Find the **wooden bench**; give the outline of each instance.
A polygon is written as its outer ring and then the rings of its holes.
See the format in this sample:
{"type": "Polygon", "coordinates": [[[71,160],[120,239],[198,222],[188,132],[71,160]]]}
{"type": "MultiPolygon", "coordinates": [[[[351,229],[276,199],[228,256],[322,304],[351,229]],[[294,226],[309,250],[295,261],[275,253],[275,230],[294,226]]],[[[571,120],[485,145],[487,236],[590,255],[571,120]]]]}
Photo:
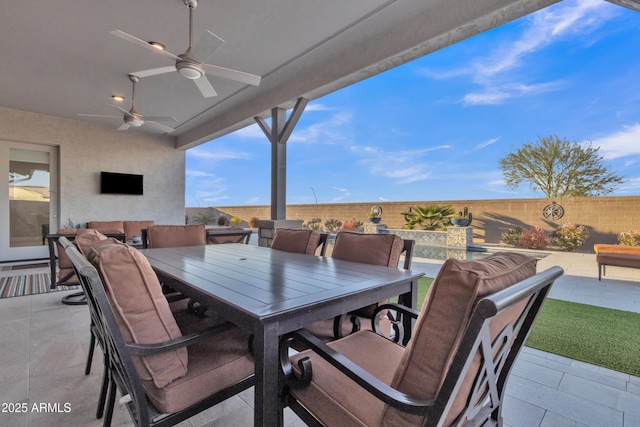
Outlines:
{"type": "Polygon", "coordinates": [[[601,280],[601,276],[606,274],[606,266],[613,266],[635,268],[640,268],[640,247],[636,246],[628,246],[609,244],[595,244],[594,248],[596,255],[596,260],[598,264],[598,279],[601,280]]]}

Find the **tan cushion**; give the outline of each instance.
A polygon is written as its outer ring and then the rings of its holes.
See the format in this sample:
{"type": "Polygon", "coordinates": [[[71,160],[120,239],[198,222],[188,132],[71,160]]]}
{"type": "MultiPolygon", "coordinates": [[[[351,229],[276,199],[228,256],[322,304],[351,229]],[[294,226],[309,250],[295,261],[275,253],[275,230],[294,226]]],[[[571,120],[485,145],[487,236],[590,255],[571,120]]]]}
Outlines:
{"type": "MultiPolygon", "coordinates": [[[[345,376],[311,350],[305,350],[291,358],[294,370],[298,372],[297,361],[306,356],[311,358],[313,370],[312,382],[308,387],[292,388],[291,393],[303,403],[305,407],[326,425],[343,426],[374,426],[379,425],[381,415],[384,409],[384,403],[361,389],[345,376]]],[[[403,353],[402,347],[370,331],[361,331],[327,344],[388,385],[391,383],[396,366],[400,363],[403,353]]]]}
{"type": "MultiPolygon", "coordinates": [[[[137,250],[123,243],[104,240],[94,244],[87,258],[99,271],[120,329],[126,342],[145,343],[159,343],[183,336],[176,323],[156,275],[145,257],[137,250]]],[[[188,354],[185,348],[151,356],[133,357],[136,368],[142,380],[152,381],[155,386],[161,388],[187,373],[188,354]]]]}
{"type": "Polygon", "coordinates": [[[165,413],[172,413],[188,407],[197,402],[252,375],[254,371],[253,359],[248,349],[249,335],[240,329],[235,328],[221,334],[188,347],[189,361],[189,368],[186,375],[175,380],[162,388],[158,388],[152,381],[143,381],[143,386],[150,400],[159,411],[165,413]]]}
{"type": "Polygon", "coordinates": [[[272,242],[271,247],[273,249],[298,253],[303,253],[311,255],[315,254],[320,238],[320,233],[314,230],[298,229],[278,229],[272,242]]]}
{"type": "Polygon", "coordinates": [[[132,240],[133,236],[135,235],[142,236],[142,229],[145,229],[155,224],[153,220],[145,220],[143,221],[123,221],[123,227],[124,231],[126,240],[128,241],[132,240]]]}
{"type": "Polygon", "coordinates": [[[192,225],[155,225],[148,227],[148,233],[149,247],[154,248],[173,247],[190,246],[205,245],[206,241],[205,224],[194,224],[192,225]]]}
{"type": "MultiPolygon", "coordinates": [[[[336,237],[332,254],[332,258],[340,259],[350,261],[397,268],[404,245],[403,240],[398,236],[394,234],[366,234],[344,231],[340,231],[336,237]]],[[[371,317],[378,304],[373,304],[362,308],[352,312],[363,317],[371,317]]],[[[385,300],[380,303],[386,303],[385,300]]]]}
{"type": "Polygon", "coordinates": [[[594,250],[596,254],[607,253],[622,254],[635,255],[640,256],[640,246],[631,246],[608,244],[594,244],[594,250]]]}
{"type": "Polygon", "coordinates": [[[337,233],[332,254],[332,258],[375,265],[386,266],[397,268],[404,244],[401,238],[394,234],[367,234],[345,231],[341,231],[337,233]]]}
{"type": "Polygon", "coordinates": [[[87,223],[87,228],[96,229],[103,233],[124,233],[124,226],[123,221],[92,221],[87,223]]]}
{"type": "MultiPolygon", "coordinates": [[[[410,395],[427,400],[436,397],[468,323],[473,309],[479,299],[506,288],[536,274],[536,259],[519,253],[496,253],[484,259],[463,261],[452,259],[446,261],[432,284],[426,297],[414,330],[414,334],[406,349],[403,359],[395,374],[392,386],[397,389],[410,395]]],[[[404,413],[387,407],[383,424],[389,426],[414,425],[421,422],[421,417],[404,413]]],[[[457,401],[450,418],[458,415],[465,402],[457,401]]],[[[462,392],[459,397],[463,400],[467,397],[462,392]]]]}
{"type": "Polygon", "coordinates": [[[79,230],[74,241],[80,252],[86,257],[90,250],[92,245],[97,242],[108,239],[107,237],[95,229],[83,229],[79,230]]]}

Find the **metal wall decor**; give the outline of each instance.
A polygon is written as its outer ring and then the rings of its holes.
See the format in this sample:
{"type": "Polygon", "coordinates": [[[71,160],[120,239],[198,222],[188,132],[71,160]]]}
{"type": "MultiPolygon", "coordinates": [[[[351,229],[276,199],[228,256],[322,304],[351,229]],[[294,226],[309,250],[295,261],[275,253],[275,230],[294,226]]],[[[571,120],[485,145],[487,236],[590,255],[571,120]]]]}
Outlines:
{"type": "Polygon", "coordinates": [[[560,205],[555,202],[551,202],[551,203],[545,206],[542,211],[543,218],[557,220],[562,218],[564,214],[564,208],[560,205]]]}

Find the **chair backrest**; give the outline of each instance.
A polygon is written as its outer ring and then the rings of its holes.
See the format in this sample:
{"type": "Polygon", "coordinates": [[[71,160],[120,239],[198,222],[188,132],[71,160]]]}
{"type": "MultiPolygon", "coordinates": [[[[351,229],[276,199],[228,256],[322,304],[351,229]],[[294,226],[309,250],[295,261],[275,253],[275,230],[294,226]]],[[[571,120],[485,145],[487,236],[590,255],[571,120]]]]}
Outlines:
{"type": "Polygon", "coordinates": [[[123,221],[116,220],[118,221],[91,221],[87,223],[87,228],[94,229],[99,231],[104,234],[109,233],[125,233],[124,225],[123,221]]]}
{"type": "MultiPolygon", "coordinates": [[[[60,229],[56,234],[48,234],[46,237],[48,242],[51,276],[51,287],[53,290],[56,286],[63,285],[79,285],[78,280],[73,269],[71,261],[67,255],[65,249],[59,242],[59,238],[63,236],[70,241],[74,241],[79,233],[85,233],[97,235],[103,235],[103,234],[94,229],[60,229]],[[60,271],[56,272],[56,266],[60,271]]],[[[104,233],[104,237],[112,237],[124,241],[125,237],[124,233],[104,233]]],[[[92,239],[90,236],[86,239],[92,239]]]]}
{"type": "Polygon", "coordinates": [[[142,229],[146,229],[150,226],[154,225],[154,220],[145,220],[131,221],[127,220],[123,222],[124,231],[126,236],[126,241],[131,241],[134,235],[142,236],[142,229]]]}
{"type": "Polygon", "coordinates": [[[271,249],[297,253],[303,253],[311,255],[315,254],[318,248],[322,245],[322,247],[320,255],[324,255],[327,238],[329,234],[307,229],[293,229],[279,228],[276,233],[271,244],[271,249]]]}
{"type": "Polygon", "coordinates": [[[131,414],[137,425],[148,426],[151,412],[144,389],[141,384],[141,378],[137,371],[130,353],[126,348],[125,341],[118,324],[115,313],[111,306],[102,281],[97,270],[78,250],[74,245],[68,242],[67,251],[86,294],[90,310],[94,312],[97,320],[95,323],[103,337],[109,358],[109,366],[111,379],[118,384],[120,390],[125,390],[131,399],[128,404],[131,414]]]}
{"type": "Polygon", "coordinates": [[[252,233],[252,229],[245,229],[241,227],[219,227],[215,228],[206,228],[207,238],[207,244],[240,243],[248,244],[252,233]]]}
{"type": "Polygon", "coordinates": [[[153,248],[192,246],[206,245],[206,233],[204,224],[191,224],[189,225],[154,225],[147,228],[147,239],[143,239],[143,246],[148,239],[148,247],[153,248]]]}
{"type": "Polygon", "coordinates": [[[347,231],[338,231],[336,237],[331,257],[333,258],[356,262],[397,268],[402,253],[405,247],[404,241],[398,236],[394,234],[366,234],[347,231]]]}
{"type": "MultiPolygon", "coordinates": [[[[527,335],[532,322],[551,284],[560,273],[554,270],[555,277],[528,281],[536,272],[536,259],[519,253],[498,253],[481,260],[463,261],[451,259],[445,262],[426,297],[411,338],[391,384],[396,389],[418,399],[438,401],[427,414],[430,424],[437,420],[445,421],[441,425],[450,425],[462,418],[474,419],[480,411],[499,411],[503,389],[510,368],[527,335]]],[[[404,413],[388,406],[383,416],[384,425],[412,425],[423,423],[423,416],[404,413]]]]}

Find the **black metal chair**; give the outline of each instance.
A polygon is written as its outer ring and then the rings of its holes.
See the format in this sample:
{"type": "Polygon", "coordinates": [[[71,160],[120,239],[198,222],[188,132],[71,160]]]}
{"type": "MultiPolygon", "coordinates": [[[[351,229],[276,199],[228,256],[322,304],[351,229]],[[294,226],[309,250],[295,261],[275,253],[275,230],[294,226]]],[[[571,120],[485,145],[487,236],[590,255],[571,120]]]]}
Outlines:
{"type": "MultiPolygon", "coordinates": [[[[122,319],[117,321],[113,306],[121,298],[112,287],[107,291],[100,274],[93,265],[88,262],[72,244],[63,241],[82,285],[86,288],[93,319],[100,338],[105,346],[105,362],[107,366],[109,389],[104,425],[110,426],[117,388],[123,397],[119,400],[126,404],[134,423],[138,426],[167,426],[174,425],[242,391],[253,385],[253,365],[248,350],[248,335],[241,332],[229,322],[220,323],[208,329],[162,342],[127,342],[118,324],[124,322],[123,327],[129,334],[134,324],[122,316],[122,309],[117,310],[122,319]],[[158,378],[149,379],[145,367],[157,365],[163,376],[167,365],[154,358],[167,356],[172,358],[174,352],[184,351],[186,346],[197,348],[193,352],[189,351],[189,359],[184,358],[185,366],[176,365],[185,369],[185,374],[165,383],[158,383],[158,378]],[[215,382],[216,375],[223,371],[228,378],[215,382]],[[167,387],[172,387],[172,393],[163,394],[167,387]],[[189,372],[189,364],[197,367],[189,372]]],[[[122,249],[118,243],[103,247],[103,251],[135,251],[134,247],[122,249]]],[[[138,263],[145,258],[140,255],[134,255],[138,263]]],[[[163,326],[155,324],[156,329],[163,326]]]]}
{"type": "Polygon", "coordinates": [[[309,425],[333,425],[456,426],[502,426],[501,410],[505,387],[510,371],[528,335],[539,310],[554,281],[564,273],[560,267],[554,267],[535,275],[535,259],[517,259],[521,254],[500,254],[485,264],[474,261],[448,260],[430,289],[420,314],[402,306],[392,306],[397,311],[417,318],[416,327],[406,348],[371,331],[362,331],[327,344],[303,329],[286,336],[281,340],[280,359],[285,378],[283,386],[283,405],[288,406],[309,425]],[[290,356],[289,347],[292,341],[301,341],[309,350],[290,356]]]}

